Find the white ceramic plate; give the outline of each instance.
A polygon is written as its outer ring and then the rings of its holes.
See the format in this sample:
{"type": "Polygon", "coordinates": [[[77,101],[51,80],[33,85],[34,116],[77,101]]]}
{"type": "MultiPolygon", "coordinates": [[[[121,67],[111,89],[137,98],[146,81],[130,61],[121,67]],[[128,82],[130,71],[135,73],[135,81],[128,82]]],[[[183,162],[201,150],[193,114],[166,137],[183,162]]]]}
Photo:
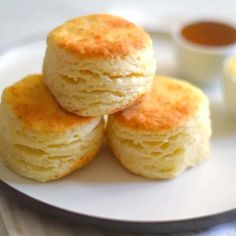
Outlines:
{"type": "MultiPolygon", "coordinates": [[[[213,132],[211,143],[211,154],[209,159],[200,165],[184,172],[181,176],[169,181],[154,181],[133,175],[126,171],[116,160],[106,145],[97,158],[88,166],[60,180],[42,184],[18,176],[9,170],[0,162],[0,177],[4,183],[21,193],[41,202],[60,209],[60,213],[69,212],[75,216],[82,215],[97,219],[105,224],[110,221],[114,223],[135,224],[136,228],[127,228],[133,230],[140,228],[137,226],[151,224],[155,226],[163,224],[168,228],[142,228],[142,231],[156,232],[160,231],[165,232],[173,231],[172,222],[176,225],[176,230],[181,230],[178,225],[185,229],[194,228],[197,224],[187,227],[186,223],[197,222],[193,219],[212,219],[201,226],[211,225],[221,221],[217,216],[223,216],[225,212],[230,212],[231,218],[235,217],[236,197],[236,123],[229,117],[225,111],[218,86],[208,92],[211,102],[211,109],[213,132]]],[[[40,73],[45,47],[45,41],[35,41],[25,45],[11,48],[0,56],[0,94],[4,88],[30,73],[40,73]]],[[[171,61],[170,51],[166,50],[163,43],[160,48],[157,60],[159,66],[169,65],[171,61]]]]}

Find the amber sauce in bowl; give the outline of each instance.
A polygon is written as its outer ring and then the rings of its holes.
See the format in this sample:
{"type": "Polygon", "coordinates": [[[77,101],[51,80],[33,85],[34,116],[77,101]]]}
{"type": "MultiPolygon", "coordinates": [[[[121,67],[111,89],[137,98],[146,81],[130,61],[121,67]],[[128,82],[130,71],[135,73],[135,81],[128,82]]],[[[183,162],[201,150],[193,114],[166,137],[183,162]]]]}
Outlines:
{"type": "Polygon", "coordinates": [[[193,23],[184,27],[181,32],[182,36],[193,43],[205,46],[211,46],[218,47],[230,45],[236,43],[236,29],[229,25],[223,23],[211,21],[201,21],[203,22],[199,22],[193,23]]]}
{"type": "Polygon", "coordinates": [[[222,66],[225,59],[230,55],[236,53],[236,29],[234,24],[222,21],[207,20],[199,19],[201,20],[190,21],[179,25],[173,32],[173,37],[175,45],[177,72],[179,77],[190,81],[200,86],[210,85],[222,77],[222,66]]]}

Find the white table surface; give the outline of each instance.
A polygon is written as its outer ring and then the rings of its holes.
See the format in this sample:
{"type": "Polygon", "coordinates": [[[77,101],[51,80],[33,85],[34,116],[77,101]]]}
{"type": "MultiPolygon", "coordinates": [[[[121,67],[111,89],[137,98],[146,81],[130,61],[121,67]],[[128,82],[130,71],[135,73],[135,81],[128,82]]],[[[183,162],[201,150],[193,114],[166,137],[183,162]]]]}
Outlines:
{"type": "MultiPolygon", "coordinates": [[[[28,0],[0,0],[0,48],[5,46],[24,37],[41,32],[45,32],[59,24],[69,19],[79,15],[99,12],[110,12],[123,15],[140,24],[148,28],[151,24],[151,29],[155,29],[158,31],[168,31],[172,23],[181,18],[190,17],[198,15],[205,16],[214,16],[227,18],[235,20],[236,18],[236,0],[200,0],[196,1],[184,0],[147,0],[143,1],[127,0],[112,1],[108,0],[88,0],[84,1],[54,0],[42,0],[38,1],[28,0]]],[[[0,235],[3,236],[8,235],[0,215],[0,235]]],[[[221,234],[216,235],[232,235],[230,234],[224,234],[224,230],[221,234]]],[[[88,236],[93,234],[82,234],[88,236]]],[[[0,198],[3,197],[0,191],[0,198]]]]}
{"type": "MultiPolygon", "coordinates": [[[[3,221],[1,214],[0,215],[0,235],[4,236],[8,236],[8,234],[4,224],[3,221]]],[[[3,197],[5,197],[3,193],[0,191],[0,198],[3,197]]]]}

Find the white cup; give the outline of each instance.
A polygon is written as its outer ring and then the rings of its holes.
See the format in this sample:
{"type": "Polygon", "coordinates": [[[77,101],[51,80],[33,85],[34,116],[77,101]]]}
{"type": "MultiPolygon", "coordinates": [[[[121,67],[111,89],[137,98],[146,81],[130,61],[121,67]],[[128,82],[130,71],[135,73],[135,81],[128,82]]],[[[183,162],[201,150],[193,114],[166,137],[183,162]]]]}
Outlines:
{"type": "Polygon", "coordinates": [[[228,25],[234,28],[234,25],[231,23],[225,22],[221,20],[197,19],[180,24],[173,31],[173,38],[175,43],[176,51],[176,60],[177,66],[178,76],[184,79],[194,83],[200,86],[211,85],[221,77],[223,72],[222,67],[224,59],[231,54],[236,52],[236,43],[224,46],[207,46],[194,43],[187,39],[183,36],[182,31],[186,26],[191,25],[195,23],[202,22],[207,22],[211,21],[228,25]]]}

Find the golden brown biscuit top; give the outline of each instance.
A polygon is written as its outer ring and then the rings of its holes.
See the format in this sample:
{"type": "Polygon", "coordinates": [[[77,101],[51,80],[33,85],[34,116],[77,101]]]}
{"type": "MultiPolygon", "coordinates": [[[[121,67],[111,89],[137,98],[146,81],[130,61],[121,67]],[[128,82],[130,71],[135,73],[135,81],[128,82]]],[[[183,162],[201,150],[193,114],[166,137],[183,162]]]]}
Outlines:
{"type": "Polygon", "coordinates": [[[78,126],[84,123],[88,122],[94,118],[80,117],[68,112],[61,108],[44,84],[42,79],[42,75],[31,75],[26,77],[20,81],[9,87],[5,89],[2,97],[3,103],[6,103],[11,106],[15,115],[19,119],[23,122],[26,127],[31,128],[35,130],[56,131],[54,132],[61,131],[78,126]]]}
{"type": "Polygon", "coordinates": [[[122,122],[122,124],[135,129],[147,131],[159,131],[171,129],[180,127],[187,120],[195,115],[196,112],[199,108],[201,102],[204,96],[199,90],[189,84],[185,82],[174,79],[172,79],[165,77],[159,76],[154,79],[153,86],[151,92],[147,95],[138,103],[124,110],[119,112],[112,115],[118,122],[122,122]]]}
{"type": "Polygon", "coordinates": [[[135,51],[144,49],[147,45],[151,45],[151,40],[148,34],[134,24],[122,18],[106,14],[98,14],[96,15],[89,15],[73,19],[63,24],[52,31],[48,36],[48,43],[56,44],[57,46],[77,55],[83,57],[103,57],[122,56],[126,56],[135,51]]]}

